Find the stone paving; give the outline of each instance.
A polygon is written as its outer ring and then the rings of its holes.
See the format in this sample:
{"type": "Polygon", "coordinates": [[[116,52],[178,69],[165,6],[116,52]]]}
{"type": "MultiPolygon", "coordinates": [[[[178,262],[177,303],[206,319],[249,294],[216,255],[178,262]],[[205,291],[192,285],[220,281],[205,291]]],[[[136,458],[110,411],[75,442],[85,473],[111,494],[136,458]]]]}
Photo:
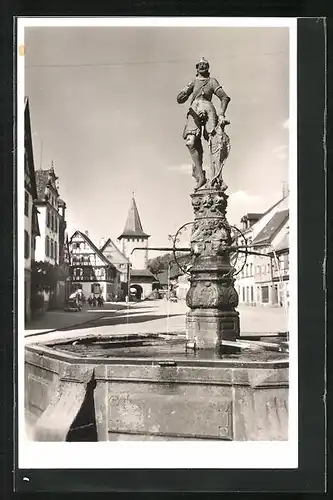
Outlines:
{"type": "Polygon", "coordinates": [[[24,333],[25,337],[32,335],[41,334],[46,332],[62,330],[61,329],[73,327],[79,324],[84,324],[95,320],[110,312],[113,314],[118,310],[123,308],[127,305],[124,303],[106,303],[100,308],[91,308],[88,306],[84,306],[82,310],[79,312],[74,311],[68,312],[61,310],[55,310],[47,311],[39,317],[29,322],[26,326],[24,333]]]}
{"type": "MultiPolygon", "coordinates": [[[[185,314],[188,309],[184,301],[174,303],[164,300],[148,301],[139,303],[121,304],[105,304],[102,311],[86,310],[79,313],[58,313],[62,319],[64,314],[73,315],[72,324],[65,324],[65,318],[58,329],[44,333],[42,329],[26,331],[26,343],[47,342],[61,338],[71,338],[95,335],[113,335],[117,334],[183,332],[185,331],[185,314]]],[[[286,310],[281,308],[239,306],[241,321],[241,335],[279,332],[288,330],[288,319],[286,310]]]]}

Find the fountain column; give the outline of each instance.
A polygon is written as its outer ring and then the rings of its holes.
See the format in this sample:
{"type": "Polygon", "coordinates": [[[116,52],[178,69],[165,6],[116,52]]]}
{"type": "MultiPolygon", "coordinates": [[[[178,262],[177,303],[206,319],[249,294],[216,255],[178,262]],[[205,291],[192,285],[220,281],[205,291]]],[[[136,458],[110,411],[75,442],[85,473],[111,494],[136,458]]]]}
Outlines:
{"type": "Polygon", "coordinates": [[[234,287],[233,268],[230,262],[230,252],[226,247],[230,246],[232,239],[230,226],[226,218],[226,212],[228,195],[220,189],[210,188],[206,189],[202,188],[191,194],[192,204],[194,211],[194,223],[191,236],[191,249],[193,256],[193,264],[190,270],[190,288],[187,294],[186,302],[191,311],[187,314],[187,328],[188,346],[192,345],[198,349],[220,348],[223,340],[235,341],[239,336],[240,332],[239,321],[239,314],[236,310],[238,303],[238,295],[234,287]]]}

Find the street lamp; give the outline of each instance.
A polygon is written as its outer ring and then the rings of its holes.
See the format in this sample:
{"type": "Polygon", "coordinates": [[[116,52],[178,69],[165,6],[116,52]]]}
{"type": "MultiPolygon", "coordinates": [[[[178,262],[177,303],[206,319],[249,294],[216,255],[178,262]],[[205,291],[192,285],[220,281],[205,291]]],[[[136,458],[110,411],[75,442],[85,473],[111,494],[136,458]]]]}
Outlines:
{"type": "Polygon", "coordinates": [[[127,267],[127,302],[129,302],[130,294],[130,276],[131,264],[128,260],[127,267]]]}

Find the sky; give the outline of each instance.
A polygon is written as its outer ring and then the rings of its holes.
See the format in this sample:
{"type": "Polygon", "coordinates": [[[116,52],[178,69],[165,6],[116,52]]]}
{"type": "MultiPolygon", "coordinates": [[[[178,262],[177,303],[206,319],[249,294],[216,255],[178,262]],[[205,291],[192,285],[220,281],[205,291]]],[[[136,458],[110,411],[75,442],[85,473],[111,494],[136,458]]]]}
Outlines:
{"type": "MultiPolygon", "coordinates": [[[[25,29],[25,93],[29,98],[33,140],[35,168],[49,168],[52,160],[59,180],[59,191],[67,206],[67,220],[69,237],[77,229],[87,232],[97,245],[103,237],[116,240],[124,228],[133,192],[136,200],[144,231],[151,235],[149,246],[169,246],[168,234],[173,234],[185,223],[193,220],[190,196],[195,184],[191,174],[191,160],[182,136],[189,101],[181,106],[176,101],[177,94],[195,75],[195,64],[203,56],[209,60],[211,75],[217,79],[231,98],[226,117],[232,122],[227,130],[231,140],[231,151],[224,169],[224,180],[228,186],[229,202],[227,216],[230,223],[239,224],[241,216],[248,212],[263,212],[281,198],[283,185],[288,180],[289,58],[289,43],[288,28],[194,27],[30,27],[25,29]]],[[[204,163],[208,163],[207,145],[204,145],[204,163]]],[[[219,111],[219,99],[213,101],[219,111]]]]}

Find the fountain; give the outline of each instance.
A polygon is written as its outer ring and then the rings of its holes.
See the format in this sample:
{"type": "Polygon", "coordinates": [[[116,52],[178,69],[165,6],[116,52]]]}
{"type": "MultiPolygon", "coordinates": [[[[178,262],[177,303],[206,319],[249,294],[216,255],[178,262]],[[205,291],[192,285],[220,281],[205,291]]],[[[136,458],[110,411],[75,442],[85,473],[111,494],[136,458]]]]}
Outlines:
{"type": "Polygon", "coordinates": [[[190,270],[190,287],[186,300],[190,309],[186,319],[186,332],[182,335],[169,332],[141,335],[121,334],[107,338],[93,336],[73,341],[60,340],[47,344],[26,346],[26,415],[34,427],[34,439],[39,441],[178,440],[288,440],[288,356],[277,336],[276,343],[246,342],[240,338],[240,322],[237,310],[238,296],[234,287],[235,269],[231,264],[230,255],[238,249],[226,216],[228,197],[222,175],[222,170],[229,153],[230,140],[224,129],[229,123],[224,117],[229,99],[216,79],[209,77],[207,61],[203,59],[197,65],[197,76],[176,98],[182,104],[193,93],[192,101],[183,134],[193,162],[193,175],[198,183],[191,197],[194,214],[190,245],[192,260],[190,270]],[[203,171],[201,134],[208,140],[210,160],[210,177],[203,171]],[[221,113],[219,118],[211,101],[213,93],[221,99],[221,113]]]}

